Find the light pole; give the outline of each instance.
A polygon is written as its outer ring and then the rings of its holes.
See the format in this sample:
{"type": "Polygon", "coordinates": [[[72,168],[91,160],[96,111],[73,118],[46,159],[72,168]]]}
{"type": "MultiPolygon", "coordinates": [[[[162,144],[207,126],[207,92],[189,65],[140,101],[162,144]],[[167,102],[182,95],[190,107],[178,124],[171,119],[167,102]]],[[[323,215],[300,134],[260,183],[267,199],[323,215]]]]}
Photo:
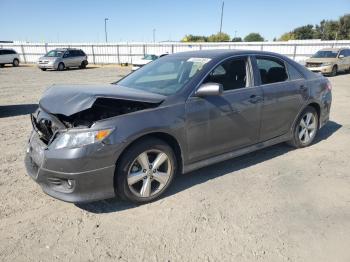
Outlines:
{"type": "Polygon", "coordinates": [[[104,19],[105,29],[105,42],[107,43],[108,42],[107,33],[107,20],[110,20],[107,18],[104,19]]]}
{"type": "Polygon", "coordinates": [[[221,15],[220,30],[220,35],[222,31],[223,14],[224,8],[224,0],[222,3],[221,15]]]}

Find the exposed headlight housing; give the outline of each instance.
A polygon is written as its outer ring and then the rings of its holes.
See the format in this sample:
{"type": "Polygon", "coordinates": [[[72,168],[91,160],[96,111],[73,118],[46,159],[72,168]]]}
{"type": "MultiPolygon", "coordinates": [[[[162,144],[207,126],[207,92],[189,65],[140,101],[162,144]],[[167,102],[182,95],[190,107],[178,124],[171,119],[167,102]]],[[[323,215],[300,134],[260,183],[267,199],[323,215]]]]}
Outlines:
{"type": "Polygon", "coordinates": [[[321,66],[331,66],[333,64],[330,62],[326,62],[321,64],[323,65],[321,66]]]}
{"type": "Polygon", "coordinates": [[[91,144],[102,141],[109,136],[113,129],[105,129],[101,130],[89,130],[79,131],[73,130],[75,131],[69,131],[59,134],[58,136],[53,142],[51,146],[55,149],[70,148],[77,148],[86,145],[91,144]]]}

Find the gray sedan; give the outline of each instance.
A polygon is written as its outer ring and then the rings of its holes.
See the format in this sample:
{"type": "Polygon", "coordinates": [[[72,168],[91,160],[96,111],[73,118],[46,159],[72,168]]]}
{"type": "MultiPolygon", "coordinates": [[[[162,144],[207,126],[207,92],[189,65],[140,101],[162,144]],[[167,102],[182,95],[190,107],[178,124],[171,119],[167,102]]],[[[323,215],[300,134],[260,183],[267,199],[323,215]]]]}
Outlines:
{"type": "Polygon", "coordinates": [[[42,188],[47,194],[62,200],[72,202],[93,201],[117,196],[138,203],[150,202],[163,194],[170,185],[177,173],[184,173],[282,142],[287,142],[297,148],[309,146],[315,138],[319,129],[328,122],[331,104],[331,86],[328,80],[319,74],[315,74],[285,56],[267,52],[222,50],[208,50],[173,54],[156,60],[113,84],[88,86],[70,85],[50,87],[40,101],[38,110],[31,116],[33,127],[27,149],[25,162],[28,173],[42,188]]]}

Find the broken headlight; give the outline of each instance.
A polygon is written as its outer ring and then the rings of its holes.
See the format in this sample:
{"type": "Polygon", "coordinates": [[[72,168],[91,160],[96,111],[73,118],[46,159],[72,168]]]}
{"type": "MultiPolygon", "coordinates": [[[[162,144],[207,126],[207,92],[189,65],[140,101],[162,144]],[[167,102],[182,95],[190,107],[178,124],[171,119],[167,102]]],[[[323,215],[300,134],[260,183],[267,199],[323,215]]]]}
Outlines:
{"type": "Polygon", "coordinates": [[[101,130],[97,130],[91,131],[87,130],[83,131],[69,131],[59,134],[55,140],[53,141],[52,146],[54,149],[71,148],[75,148],[90,144],[91,144],[102,141],[109,136],[113,129],[105,129],[101,130]]]}

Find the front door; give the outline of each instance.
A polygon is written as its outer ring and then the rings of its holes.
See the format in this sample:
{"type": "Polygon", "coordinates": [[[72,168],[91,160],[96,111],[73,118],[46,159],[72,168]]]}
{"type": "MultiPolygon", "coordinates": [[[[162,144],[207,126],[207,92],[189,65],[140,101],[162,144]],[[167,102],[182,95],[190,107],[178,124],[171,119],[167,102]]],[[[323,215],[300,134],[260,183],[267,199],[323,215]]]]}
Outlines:
{"type": "Polygon", "coordinates": [[[257,142],[260,123],[260,113],[262,101],[262,92],[260,87],[254,87],[252,83],[251,64],[247,57],[227,59],[213,70],[203,82],[204,83],[213,82],[223,84],[224,91],[222,95],[215,96],[199,97],[194,96],[190,97],[186,104],[187,137],[189,154],[189,162],[195,162],[213,156],[232,151],[253,144],[257,142]]]}

